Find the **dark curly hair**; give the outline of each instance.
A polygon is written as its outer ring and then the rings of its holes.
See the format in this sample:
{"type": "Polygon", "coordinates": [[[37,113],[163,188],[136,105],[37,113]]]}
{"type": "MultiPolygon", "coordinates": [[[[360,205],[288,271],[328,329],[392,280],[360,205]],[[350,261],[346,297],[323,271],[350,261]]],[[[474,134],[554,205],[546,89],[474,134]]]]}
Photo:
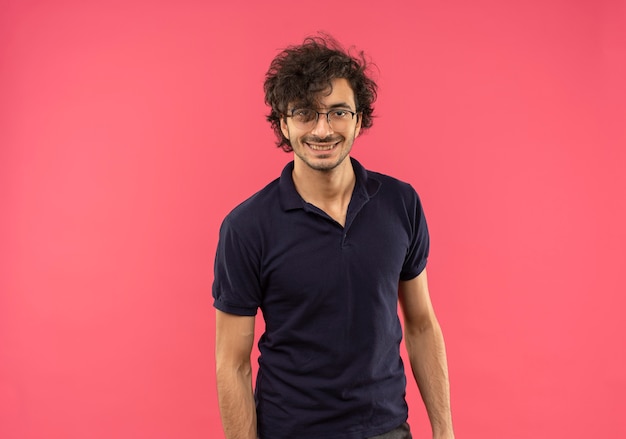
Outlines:
{"type": "Polygon", "coordinates": [[[368,76],[371,64],[366,60],[364,52],[360,51],[355,55],[351,55],[334,39],[328,35],[306,37],[302,45],[287,47],[273,59],[266,74],[264,85],[265,103],[272,108],[267,117],[278,139],[277,146],[288,152],[292,151],[291,143],[282,133],[280,123],[286,112],[289,104],[295,104],[306,107],[315,106],[317,96],[331,87],[331,80],[338,78],[347,79],[354,93],[357,112],[361,114],[361,131],[365,130],[373,125],[373,105],[377,96],[377,84],[368,76]]]}

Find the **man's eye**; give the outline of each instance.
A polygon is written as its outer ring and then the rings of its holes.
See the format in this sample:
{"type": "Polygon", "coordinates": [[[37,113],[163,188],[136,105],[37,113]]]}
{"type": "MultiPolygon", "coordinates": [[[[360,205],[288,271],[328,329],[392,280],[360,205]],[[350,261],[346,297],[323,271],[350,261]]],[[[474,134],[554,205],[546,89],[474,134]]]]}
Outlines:
{"type": "Polygon", "coordinates": [[[340,118],[344,118],[349,114],[348,111],[344,110],[335,110],[331,113],[331,117],[340,118]]]}
{"type": "Polygon", "coordinates": [[[298,109],[300,110],[295,110],[293,113],[293,117],[297,118],[301,120],[310,120],[314,118],[313,114],[315,113],[310,110],[304,109],[298,109]]]}

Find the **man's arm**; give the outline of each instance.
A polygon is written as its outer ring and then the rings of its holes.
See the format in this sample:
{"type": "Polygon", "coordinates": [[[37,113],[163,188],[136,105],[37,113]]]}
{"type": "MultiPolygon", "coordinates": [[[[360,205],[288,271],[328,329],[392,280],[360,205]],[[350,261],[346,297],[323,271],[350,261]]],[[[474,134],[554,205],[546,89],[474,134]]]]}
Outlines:
{"type": "Polygon", "coordinates": [[[399,286],[399,298],[404,316],[405,343],[409,357],[411,367],[427,411],[435,439],[450,439],[454,438],[451,416],[447,362],[443,336],[432,306],[429,294],[426,269],[419,275],[410,281],[400,281],[399,286]]]}
{"type": "Polygon", "coordinates": [[[250,356],[254,340],[255,317],[233,315],[216,310],[216,370],[219,405],[223,428],[227,439],[257,439],[256,409],[252,389],[252,373],[250,356]]]}

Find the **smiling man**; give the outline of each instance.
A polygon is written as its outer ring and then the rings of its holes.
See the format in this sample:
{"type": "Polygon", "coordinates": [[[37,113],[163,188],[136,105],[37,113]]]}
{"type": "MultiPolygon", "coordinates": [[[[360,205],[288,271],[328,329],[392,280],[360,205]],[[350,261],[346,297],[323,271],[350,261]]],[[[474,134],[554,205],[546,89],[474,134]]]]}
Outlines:
{"type": "Polygon", "coordinates": [[[216,365],[220,411],[226,439],[396,439],[411,438],[405,397],[406,379],[399,346],[403,335],[397,312],[399,302],[404,315],[404,336],[412,370],[428,412],[434,439],[454,438],[450,412],[448,374],[443,337],[430,300],[426,271],[429,244],[428,231],[419,198],[411,186],[389,176],[367,170],[349,155],[357,135],[371,126],[377,86],[367,75],[367,63],[362,53],[353,57],[330,37],[306,39],[302,45],[287,48],[272,61],[265,80],[266,103],[272,108],[268,118],[278,138],[277,145],[294,156],[279,178],[234,209],[223,221],[216,255],[213,293],[216,312],[216,365]],[[251,352],[254,339],[255,316],[261,308],[266,328],[259,342],[259,370],[254,391],[251,379],[251,352]]]}

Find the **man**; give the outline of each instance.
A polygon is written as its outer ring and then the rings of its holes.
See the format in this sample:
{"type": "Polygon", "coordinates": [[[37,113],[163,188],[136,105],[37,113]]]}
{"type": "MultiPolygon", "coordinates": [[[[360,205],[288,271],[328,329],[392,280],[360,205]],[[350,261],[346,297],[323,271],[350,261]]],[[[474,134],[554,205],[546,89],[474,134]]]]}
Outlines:
{"type": "Polygon", "coordinates": [[[429,416],[434,439],[453,439],[444,341],[430,301],[425,267],[429,248],[428,231],[419,198],[411,186],[390,177],[366,170],[349,155],[358,133],[370,127],[377,86],[367,75],[367,63],[362,53],[351,57],[332,38],[307,38],[302,45],[289,47],[273,59],[265,81],[266,103],[272,108],[268,118],[278,137],[278,146],[295,154],[279,178],[234,209],[222,223],[216,257],[213,293],[216,310],[216,357],[219,404],[224,431],[228,439],[312,439],[411,438],[405,394],[406,380],[399,347],[403,332],[397,314],[398,299],[404,314],[404,335],[411,365],[429,416]],[[255,314],[261,308],[266,328],[259,342],[259,372],[253,394],[251,379],[251,353],[254,337],[255,314]]]}

